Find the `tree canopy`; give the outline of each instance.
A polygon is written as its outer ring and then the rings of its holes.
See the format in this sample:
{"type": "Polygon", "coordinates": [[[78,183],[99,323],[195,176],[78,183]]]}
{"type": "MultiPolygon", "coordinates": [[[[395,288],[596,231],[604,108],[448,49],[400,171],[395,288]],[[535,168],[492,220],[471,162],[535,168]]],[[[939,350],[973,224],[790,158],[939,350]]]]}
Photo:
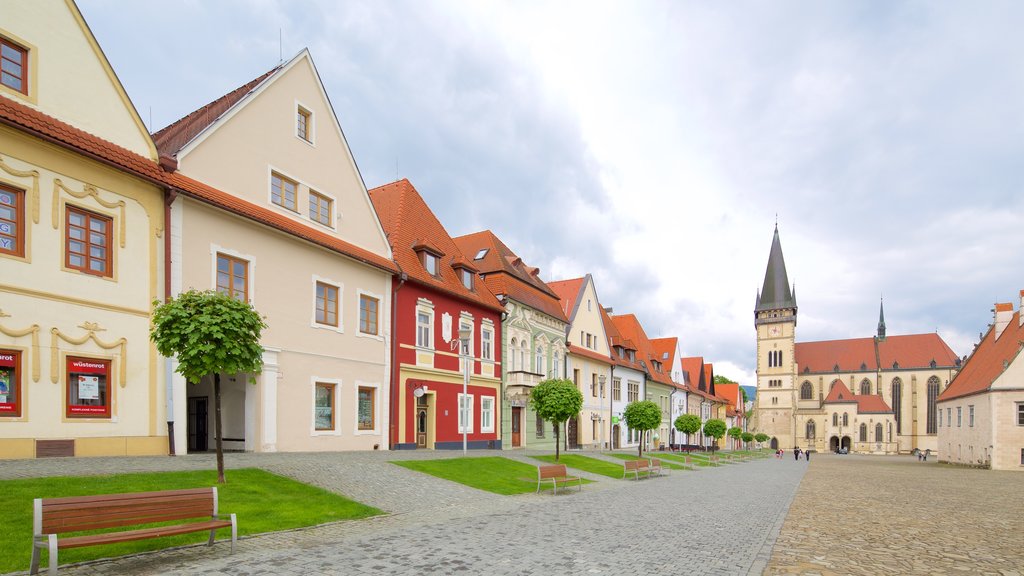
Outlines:
{"type": "Polygon", "coordinates": [[[770,437],[766,434],[762,432],[759,432],[754,435],[754,439],[759,443],[763,443],[769,439],[770,437]]]}
{"type": "Polygon", "coordinates": [[[726,423],[720,419],[709,419],[704,423],[703,430],[705,435],[714,438],[716,441],[724,437],[726,430],[726,423]]]}
{"type": "Polygon", "coordinates": [[[679,431],[686,434],[695,434],[701,430],[701,420],[697,415],[691,414],[683,414],[678,416],[674,422],[674,427],[679,431]]]}
{"type": "Polygon", "coordinates": [[[661,422],[661,411],[657,404],[649,400],[630,402],[626,407],[624,413],[624,418],[628,427],[632,429],[641,431],[641,440],[638,450],[638,456],[642,456],[643,442],[644,433],[657,428],[661,422]]]}
{"type": "Polygon", "coordinates": [[[538,418],[552,422],[555,426],[556,461],[559,457],[559,426],[570,418],[578,414],[582,408],[583,400],[582,394],[571,380],[563,379],[549,379],[541,382],[531,390],[530,403],[538,418]]]}
{"type": "Polygon", "coordinates": [[[727,432],[727,435],[731,438],[738,440],[740,439],[743,433],[742,428],[736,426],[730,427],[727,432]]]}
{"type": "Polygon", "coordinates": [[[747,432],[743,432],[741,436],[742,439],[744,443],[748,444],[752,441],[753,441],[755,437],[753,433],[747,432]]]}

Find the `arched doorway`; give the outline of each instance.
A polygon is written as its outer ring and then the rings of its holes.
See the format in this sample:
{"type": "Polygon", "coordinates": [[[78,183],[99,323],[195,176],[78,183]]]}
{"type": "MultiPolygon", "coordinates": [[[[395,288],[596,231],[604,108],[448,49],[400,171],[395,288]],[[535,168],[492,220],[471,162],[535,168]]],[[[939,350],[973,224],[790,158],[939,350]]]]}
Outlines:
{"type": "Polygon", "coordinates": [[[848,436],[843,436],[842,441],[842,448],[849,452],[851,448],[851,438],[848,436]]]}
{"type": "Polygon", "coordinates": [[[612,428],[612,433],[613,449],[620,449],[620,425],[616,424],[612,428]]]}
{"type": "Polygon", "coordinates": [[[774,437],[770,439],[770,448],[773,450],[778,450],[778,439],[774,437]]]}
{"type": "Polygon", "coordinates": [[[829,449],[832,453],[837,452],[839,446],[839,438],[836,436],[831,436],[829,442],[829,449]]]}

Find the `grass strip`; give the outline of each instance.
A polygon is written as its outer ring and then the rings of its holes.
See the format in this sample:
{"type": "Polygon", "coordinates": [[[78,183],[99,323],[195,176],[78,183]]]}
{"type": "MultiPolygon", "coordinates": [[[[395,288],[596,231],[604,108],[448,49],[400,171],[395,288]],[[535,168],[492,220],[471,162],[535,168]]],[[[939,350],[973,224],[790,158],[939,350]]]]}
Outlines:
{"type": "MultiPolygon", "coordinates": [[[[663,467],[674,470],[685,470],[685,467],[672,461],[681,462],[681,460],[677,460],[673,458],[666,458],[664,453],[648,453],[643,458],[648,459],[653,458],[661,460],[663,467]]],[[[605,455],[624,460],[637,460],[637,455],[630,453],[605,453],[605,455]]]]}
{"type": "MultiPolygon", "coordinates": [[[[8,504],[0,508],[0,539],[8,553],[0,555],[0,574],[29,568],[32,549],[33,499],[102,494],[138,492],[217,486],[220,514],[236,513],[240,536],[316,525],[339,520],[363,518],[380,514],[380,510],[346,498],[323,489],[257,469],[227,470],[227,484],[216,484],[216,471],[199,471],[67,477],[54,477],[0,481],[0,490],[8,504]]],[[[65,550],[59,553],[60,565],[197,543],[205,541],[209,533],[201,532],[153,539],[65,550]]],[[[218,540],[230,539],[230,529],[218,530],[218,540]]],[[[46,566],[48,553],[44,550],[41,565],[46,566]]]]}
{"type": "Polygon", "coordinates": [[[602,460],[585,456],[574,454],[561,454],[558,462],[555,461],[554,455],[546,456],[533,456],[533,458],[550,463],[557,463],[565,464],[567,467],[613,478],[622,478],[623,474],[623,469],[620,465],[602,460]]]}
{"type": "MultiPolygon", "coordinates": [[[[467,457],[437,460],[419,460],[391,461],[402,467],[475,488],[502,495],[509,495],[535,492],[537,488],[537,467],[532,465],[500,457],[467,457]]],[[[551,490],[550,483],[541,490],[551,490]]]]}

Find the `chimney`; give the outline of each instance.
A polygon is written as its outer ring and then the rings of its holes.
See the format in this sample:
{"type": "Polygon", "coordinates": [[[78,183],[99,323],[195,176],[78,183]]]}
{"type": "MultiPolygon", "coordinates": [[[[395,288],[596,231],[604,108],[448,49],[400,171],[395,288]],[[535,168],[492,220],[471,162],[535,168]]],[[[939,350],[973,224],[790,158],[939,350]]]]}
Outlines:
{"type": "Polygon", "coordinates": [[[995,314],[994,319],[994,341],[998,339],[1009,323],[1013,315],[1013,308],[1012,303],[997,303],[994,310],[995,314]]]}

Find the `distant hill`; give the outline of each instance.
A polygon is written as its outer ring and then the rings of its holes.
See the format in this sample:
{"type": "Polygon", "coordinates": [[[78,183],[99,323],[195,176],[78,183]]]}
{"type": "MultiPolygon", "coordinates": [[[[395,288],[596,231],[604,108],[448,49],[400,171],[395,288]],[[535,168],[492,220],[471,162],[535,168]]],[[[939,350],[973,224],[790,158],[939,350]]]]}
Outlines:
{"type": "Polygon", "coordinates": [[[756,386],[749,386],[745,385],[740,387],[745,390],[747,394],[748,400],[754,400],[756,393],[756,386]]]}

